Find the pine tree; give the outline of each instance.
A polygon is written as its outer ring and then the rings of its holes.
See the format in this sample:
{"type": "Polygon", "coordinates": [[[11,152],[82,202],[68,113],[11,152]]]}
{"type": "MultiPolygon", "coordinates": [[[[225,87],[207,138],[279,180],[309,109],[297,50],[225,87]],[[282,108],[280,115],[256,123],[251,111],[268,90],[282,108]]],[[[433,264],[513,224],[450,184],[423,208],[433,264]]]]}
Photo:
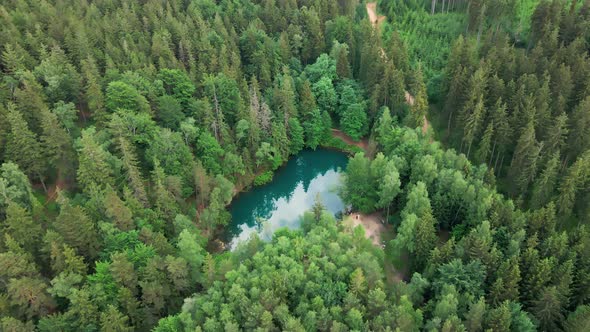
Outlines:
{"type": "Polygon", "coordinates": [[[485,321],[485,326],[491,331],[510,331],[511,318],[511,314],[510,310],[508,306],[508,302],[506,302],[495,308],[488,310],[485,321]]]}
{"type": "Polygon", "coordinates": [[[15,45],[7,43],[4,48],[1,58],[2,59],[2,63],[6,69],[7,73],[12,74],[16,74],[20,71],[26,70],[24,60],[23,52],[27,53],[18,43],[15,45]]]}
{"type": "Polygon", "coordinates": [[[544,73],[543,83],[539,89],[535,92],[535,96],[536,122],[537,123],[536,128],[538,134],[544,139],[546,138],[545,134],[551,135],[552,133],[550,129],[552,125],[551,120],[552,115],[549,103],[551,98],[550,94],[549,85],[550,78],[548,73],[544,73]]]}
{"type": "Polygon", "coordinates": [[[15,105],[9,102],[7,116],[10,127],[10,133],[6,144],[5,155],[6,159],[15,163],[30,177],[34,176],[41,180],[44,178],[43,172],[45,171],[46,165],[42,147],[40,143],[37,139],[37,135],[31,131],[19,111],[15,109],[15,105]]]}
{"type": "Polygon", "coordinates": [[[47,292],[47,284],[40,278],[28,277],[16,278],[11,278],[6,288],[6,293],[9,297],[11,306],[15,307],[22,317],[28,320],[35,318],[37,319],[55,310],[55,304],[52,298],[47,292]]]}
{"type": "Polygon", "coordinates": [[[534,184],[530,202],[531,208],[537,209],[543,206],[552,198],[557,180],[560,164],[560,156],[558,151],[556,151],[547,162],[542,172],[534,184]]]}
{"type": "Polygon", "coordinates": [[[319,56],[325,47],[324,40],[320,19],[317,12],[313,7],[308,9],[304,7],[301,11],[301,16],[305,37],[303,38],[303,42],[301,54],[303,63],[308,63],[319,56]]]}
{"type": "Polygon", "coordinates": [[[410,112],[406,118],[406,122],[410,128],[422,127],[424,124],[428,110],[428,104],[426,88],[423,77],[422,72],[421,65],[419,65],[417,70],[413,71],[413,76],[411,80],[410,90],[414,97],[414,103],[410,107],[410,112]]]}
{"type": "Polygon", "coordinates": [[[71,138],[59,121],[56,115],[45,108],[41,115],[43,121],[41,125],[43,131],[40,137],[43,147],[47,154],[48,163],[54,167],[57,168],[58,172],[63,172],[62,176],[68,179],[70,174],[74,171],[75,157],[75,153],[72,147],[73,143],[71,138]]]}
{"type": "Polygon", "coordinates": [[[463,142],[467,147],[467,156],[469,159],[471,149],[473,142],[478,135],[486,112],[483,102],[483,94],[474,106],[474,108],[470,111],[465,119],[463,142]]]}
{"type": "Polygon", "coordinates": [[[393,61],[389,60],[385,66],[385,72],[383,80],[379,84],[379,95],[378,106],[386,106],[391,110],[398,111],[405,101],[405,90],[404,77],[402,72],[394,67],[393,61]]]}
{"type": "Polygon", "coordinates": [[[104,199],[104,204],[105,212],[106,216],[110,218],[119,229],[123,231],[127,231],[134,228],[133,217],[132,212],[119,197],[115,191],[110,188],[106,193],[104,199]]]}
{"type": "Polygon", "coordinates": [[[344,79],[348,78],[352,78],[351,70],[349,62],[349,52],[348,45],[344,43],[342,44],[337,41],[335,41],[332,47],[331,53],[331,57],[336,61],[336,72],[339,78],[344,79]]]}
{"type": "Polygon", "coordinates": [[[483,97],[485,94],[487,83],[487,68],[483,63],[471,76],[466,84],[466,90],[460,95],[454,97],[465,102],[461,105],[457,105],[460,112],[457,118],[458,124],[466,123],[471,114],[475,111],[479,103],[483,104],[483,97]]]}
{"type": "Polygon", "coordinates": [[[105,109],[105,104],[104,97],[100,83],[100,75],[96,64],[93,58],[89,57],[88,59],[82,61],[82,71],[85,84],[85,97],[90,111],[98,126],[101,127],[105,125],[108,121],[105,109]]]}
{"type": "Polygon", "coordinates": [[[154,169],[152,172],[152,178],[153,188],[152,192],[154,203],[154,210],[158,212],[160,217],[168,223],[168,230],[171,227],[171,223],[179,212],[179,208],[174,196],[165,185],[166,175],[159,162],[157,159],[153,161],[154,169]]]}
{"type": "Polygon", "coordinates": [[[590,329],[590,305],[582,305],[577,307],[575,311],[568,316],[564,326],[566,332],[570,332],[585,331],[590,329]]]}
{"type": "Polygon", "coordinates": [[[288,123],[289,145],[289,151],[292,156],[296,154],[303,149],[304,145],[304,130],[297,119],[298,118],[290,118],[288,123]]]}
{"type": "Polygon", "coordinates": [[[477,151],[475,156],[476,160],[480,163],[487,164],[489,165],[490,159],[490,155],[492,152],[492,140],[494,133],[494,124],[492,120],[488,125],[480,142],[479,147],[477,151]]]}
{"type": "Polygon", "coordinates": [[[267,133],[262,130],[261,125],[262,123],[266,124],[270,119],[262,119],[262,106],[264,101],[260,99],[260,93],[259,89],[258,82],[255,77],[253,77],[250,84],[249,94],[250,100],[249,116],[248,119],[250,125],[249,130],[249,137],[250,149],[253,153],[257,149],[263,136],[267,133]]]}
{"type": "Polygon", "coordinates": [[[468,78],[467,70],[462,67],[454,73],[450,82],[449,92],[448,92],[444,108],[445,112],[448,113],[448,119],[447,130],[450,134],[451,128],[453,123],[457,121],[453,116],[456,109],[462,109],[464,105],[465,92],[467,84],[468,78]]]}
{"type": "Polygon", "coordinates": [[[4,225],[6,234],[10,234],[20,246],[32,254],[36,253],[36,249],[42,234],[41,225],[35,222],[29,212],[14,202],[9,202],[6,211],[6,220],[4,221],[4,225]]]}
{"type": "Polygon", "coordinates": [[[502,103],[502,99],[498,99],[494,107],[492,115],[492,120],[494,124],[494,141],[492,149],[492,158],[496,157],[493,162],[493,168],[498,170],[498,176],[503,165],[504,157],[510,143],[511,143],[512,129],[509,124],[506,109],[506,104],[502,103]],[[497,164],[499,160],[501,164],[497,164]]]}
{"type": "Polygon", "coordinates": [[[311,84],[308,79],[302,82],[299,95],[300,103],[299,101],[300,109],[299,115],[300,113],[302,117],[302,122],[303,124],[312,117],[312,113],[317,107],[316,101],[311,89],[311,84]]]}
{"type": "Polygon", "coordinates": [[[435,225],[436,221],[431,213],[427,213],[419,219],[416,225],[415,242],[415,271],[422,271],[429,260],[432,249],[436,246],[437,240],[435,225]]]}
{"type": "Polygon", "coordinates": [[[565,218],[570,217],[576,199],[576,195],[580,187],[588,182],[590,170],[590,149],[589,149],[577,159],[575,163],[568,169],[565,176],[561,181],[558,188],[559,194],[557,201],[557,205],[559,208],[559,215],[565,218]]]}
{"type": "Polygon", "coordinates": [[[135,292],[138,285],[138,279],[137,274],[134,269],[133,263],[127,258],[126,254],[118,252],[120,253],[114,253],[111,257],[111,263],[109,266],[110,271],[116,283],[134,292],[135,292]]]}
{"type": "Polygon", "coordinates": [[[502,278],[503,282],[503,286],[501,296],[499,299],[500,303],[506,300],[513,301],[518,301],[519,297],[519,283],[521,282],[521,278],[519,264],[517,257],[511,257],[503,262],[499,267],[496,274],[498,278],[502,278]]]}
{"type": "Polygon", "coordinates": [[[133,150],[133,148],[125,138],[121,136],[118,140],[118,146],[120,150],[123,164],[123,168],[124,168],[127,174],[127,179],[134,193],[135,198],[143,204],[147,205],[148,201],[147,196],[140,169],[139,170],[137,159],[133,150]]]}
{"type": "Polygon", "coordinates": [[[36,133],[40,132],[41,124],[42,121],[39,116],[42,110],[47,108],[43,91],[43,87],[38,82],[34,75],[30,71],[26,71],[19,74],[20,78],[20,85],[14,92],[14,96],[16,107],[29,126],[30,130],[36,133]]]}
{"type": "Polygon", "coordinates": [[[550,282],[551,272],[554,267],[554,260],[546,259],[541,259],[538,250],[530,245],[536,241],[536,237],[528,239],[529,246],[521,255],[521,262],[520,262],[522,277],[520,284],[521,294],[521,302],[527,307],[532,307],[544,288],[550,282]]]}
{"type": "Polygon", "coordinates": [[[590,96],[589,96],[581,102],[574,110],[570,119],[570,127],[571,129],[568,144],[568,155],[570,159],[574,159],[588,147],[590,146],[590,96]]]}
{"type": "Polygon", "coordinates": [[[94,223],[80,206],[74,206],[66,200],[62,202],[60,212],[54,223],[55,228],[67,244],[77,249],[79,253],[90,259],[95,258],[98,252],[100,241],[97,230],[94,223]]]}
{"type": "Polygon", "coordinates": [[[129,332],[133,331],[133,328],[129,326],[128,322],[129,318],[121,313],[115,306],[109,305],[107,309],[101,313],[100,318],[101,332],[129,332]]]}
{"type": "Polygon", "coordinates": [[[567,114],[562,114],[554,119],[554,122],[548,131],[546,140],[544,143],[544,150],[546,155],[553,155],[556,153],[560,153],[565,144],[569,130],[567,127],[568,119],[567,114]]]}
{"type": "Polygon", "coordinates": [[[540,329],[547,331],[552,331],[557,330],[561,322],[564,318],[562,313],[563,307],[557,291],[556,287],[547,287],[542,290],[537,299],[534,303],[531,309],[532,312],[539,321],[540,329]]]}
{"type": "Polygon", "coordinates": [[[114,182],[112,166],[108,163],[109,155],[95,139],[96,132],[93,127],[82,131],[80,142],[80,147],[78,150],[78,155],[79,165],[77,173],[77,179],[83,190],[89,192],[92,187],[101,187],[114,186],[114,182]]]}
{"type": "Polygon", "coordinates": [[[385,146],[388,139],[392,131],[393,127],[393,120],[389,108],[384,107],[380,118],[373,127],[374,133],[375,131],[376,140],[381,146],[385,146]]]}
{"type": "Polygon", "coordinates": [[[486,314],[486,304],[483,297],[478,300],[478,301],[471,304],[465,318],[465,324],[468,331],[482,331],[483,327],[482,328],[484,317],[485,312],[486,314]]]}
{"type": "Polygon", "coordinates": [[[296,97],[294,88],[293,79],[290,75],[287,67],[283,68],[283,73],[275,78],[273,90],[273,109],[276,113],[281,115],[284,122],[284,126],[287,127],[288,122],[291,117],[296,117],[298,113],[296,108],[295,97],[296,97]]]}
{"type": "Polygon", "coordinates": [[[542,145],[537,143],[535,137],[535,130],[532,122],[529,122],[529,124],[523,131],[517,143],[511,164],[509,176],[515,183],[513,193],[517,192],[522,194],[526,193],[529,185],[534,179],[536,175],[538,158],[542,145]]]}

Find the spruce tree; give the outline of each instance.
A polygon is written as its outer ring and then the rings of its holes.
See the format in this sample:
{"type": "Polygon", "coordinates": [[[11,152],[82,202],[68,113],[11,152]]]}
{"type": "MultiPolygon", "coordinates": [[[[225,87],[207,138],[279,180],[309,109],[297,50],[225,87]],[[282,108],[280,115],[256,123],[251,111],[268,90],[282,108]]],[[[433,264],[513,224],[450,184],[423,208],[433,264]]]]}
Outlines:
{"type": "Polygon", "coordinates": [[[47,155],[49,164],[56,168],[64,178],[69,178],[69,175],[74,171],[75,163],[75,154],[72,147],[73,143],[71,138],[59,121],[56,115],[45,108],[41,115],[43,121],[41,125],[43,130],[40,138],[47,155]]]}
{"type": "Polygon", "coordinates": [[[92,220],[88,216],[82,207],[73,205],[66,198],[61,198],[61,205],[60,212],[53,225],[54,227],[63,238],[68,245],[78,250],[79,253],[90,259],[95,258],[98,253],[100,244],[100,240],[96,226],[92,220]]]}
{"type": "Polygon", "coordinates": [[[536,175],[538,159],[542,144],[537,143],[535,136],[535,129],[531,121],[523,131],[517,143],[511,164],[509,176],[514,181],[515,185],[512,193],[518,193],[525,194],[529,185],[534,179],[536,175]]]}
{"type": "Polygon", "coordinates": [[[405,120],[408,126],[412,128],[421,127],[423,126],[428,112],[428,98],[422,72],[421,65],[419,65],[417,69],[413,72],[413,76],[411,79],[410,92],[413,93],[414,101],[412,105],[410,105],[410,112],[405,120]]]}
{"type": "Polygon", "coordinates": [[[9,102],[7,116],[10,127],[10,133],[6,144],[5,155],[6,159],[17,164],[22,171],[30,177],[36,177],[43,181],[43,173],[46,168],[46,160],[43,154],[43,149],[40,142],[37,139],[37,135],[30,130],[26,122],[19,111],[15,109],[15,105],[9,102]]]}
{"type": "Polygon", "coordinates": [[[101,187],[114,186],[114,182],[112,166],[109,163],[109,155],[95,139],[96,130],[93,128],[82,131],[82,136],[80,140],[80,146],[78,150],[78,155],[79,165],[77,173],[77,179],[83,190],[88,191],[94,187],[101,187]]]}
{"type": "Polygon", "coordinates": [[[568,156],[572,159],[576,158],[580,154],[587,148],[590,147],[590,96],[589,96],[581,102],[574,110],[570,118],[570,127],[571,129],[568,144],[568,156]]]}
{"type": "Polygon", "coordinates": [[[140,202],[145,205],[148,203],[146,191],[138,164],[137,158],[133,150],[133,146],[122,136],[118,140],[118,146],[120,150],[124,169],[127,175],[127,179],[134,193],[135,198],[140,202]]]}
{"type": "Polygon", "coordinates": [[[476,160],[480,163],[487,164],[489,165],[490,161],[490,155],[492,152],[492,141],[494,133],[494,124],[492,120],[488,125],[479,144],[479,148],[478,149],[475,156],[476,160]]]}
{"type": "Polygon", "coordinates": [[[35,254],[40,240],[43,233],[39,223],[34,221],[29,211],[13,202],[9,202],[6,211],[6,218],[4,222],[4,232],[9,235],[24,249],[31,254],[35,254]]]}
{"type": "Polygon", "coordinates": [[[546,163],[539,177],[534,183],[530,201],[530,206],[535,209],[543,206],[552,198],[559,173],[560,163],[560,156],[559,152],[555,152],[546,163]]]}
{"type": "Polygon", "coordinates": [[[483,102],[483,96],[481,96],[471,111],[469,111],[467,116],[465,120],[464,130],[463,141],[466,144],[461,146],[467,146],[466,154],[468,158],[470,155],[471,149],[473,142],[478,135],[486,112],[483,102]]]}

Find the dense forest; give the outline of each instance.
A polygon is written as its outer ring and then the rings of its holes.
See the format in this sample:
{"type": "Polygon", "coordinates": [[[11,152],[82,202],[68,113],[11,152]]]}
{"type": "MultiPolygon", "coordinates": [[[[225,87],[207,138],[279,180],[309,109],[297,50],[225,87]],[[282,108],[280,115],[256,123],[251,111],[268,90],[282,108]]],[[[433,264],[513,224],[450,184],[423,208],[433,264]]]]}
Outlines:
{"type": "Polygon", "coordinates": [[[369,20],[368,4],[354,0],[141,0],[5,0],[0,7],[0,331],[396,331],[590,331],[590,0],[410,0],[377,2],[378,21],[369,20]],[[231,251],[217,248],[218,236],[231,219],[227,208],[237,193],[272,181],[274,172],[299,151],[321,147],[350,153],[339,194],[354,211],[382,214],[393,234],[381,249],[366,238],[363,227],[351,228],[326,210],[319,200],[302,218],[299,230],[280,229],[269,242],[255,236],[231,251]],[[351,140],[368,142],[363,149],[331,134],[338,129],[351,140]]]}

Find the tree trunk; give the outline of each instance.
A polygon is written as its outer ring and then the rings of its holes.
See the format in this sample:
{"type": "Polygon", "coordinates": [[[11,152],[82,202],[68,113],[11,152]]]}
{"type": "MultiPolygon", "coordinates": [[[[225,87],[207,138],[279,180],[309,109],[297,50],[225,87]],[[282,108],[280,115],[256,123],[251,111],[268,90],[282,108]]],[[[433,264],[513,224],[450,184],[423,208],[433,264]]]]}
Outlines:
{"type": "MultiPolygon", "coordinates": [[[[470,22],[471,20],[468,16],[466,27],[465,34],[467,35],[469,31],[470,26],[470,22]]],[[[468,3],[467,8],[467,12],[469,12],[470,3],[468,3]]]]}
{"type": "Polygon", "coordinates": [[[481,12],[479,18],[479,25],[477,37],[477,48],[479,45],[485,19],[485,16],[486,8],[485,4],[484,4],[481,10],[481,12]]]}
{"type": "Polygon", "coordinates": [[[488,164],[488,167],[491,167],[492,166],[492,162],[494,158],[496,144],[497,142],[497,140],[494,140],[494,142],[492,150],[491,155],[487,164],[488,164]]]}
{"type": "Polygon", "coordinates": [[[48,190],[44,181],[43,177],[41,173],[37,173],[39,179],[41,183],[45,193],[48,193],[48,190]]]}
{"type": "Polygon", "coordinates": [[[432,0],[431,10],[431,14],[432,16],[435,12],[436,6],[436,1],[438,0],[432,0]]]}
{"type": "Polygon", "coordinates": [[[216,114],[216,119],[213,123],[214,134],[216,138],[217,141],[219,141],[219,137],[218,128],[219,124],[218,123],[219,119],[219,115],[220,111],[219,108],[219,103],[216,94],[215,82],[213,84],[214,103],[216,114]]]}
{"type": "Polygon", "coordinates": [[[452,118],[454,110],[455,109],[452,109],[449,115],[448,125],[447,128],[447,132],[450,137],[450,134],[452,118]]]}

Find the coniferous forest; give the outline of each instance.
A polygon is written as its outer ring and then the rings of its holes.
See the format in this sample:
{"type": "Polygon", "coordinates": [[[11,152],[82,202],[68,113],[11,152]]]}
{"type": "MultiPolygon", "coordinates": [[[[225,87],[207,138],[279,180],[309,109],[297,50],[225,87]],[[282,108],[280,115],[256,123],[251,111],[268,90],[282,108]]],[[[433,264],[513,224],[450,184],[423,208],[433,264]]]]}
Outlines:
{"type": "Polygon", "coordinates": [[[376,3],[342,0],[0,0],[0,331],[105,331],[590,331],[590,0],[382,0],[376,3]],[[230,250],[220,245],[220,235],[233,220],[228,208],[238,194],[273,181],[273,175],[292,157],[307,149],[334,149],[350,155],[337,192],[352,212],[381,215],[386,226],[382,246],[372,244],[362,226],[352,227],[328,211],[319,199],[301,218],[300,228],[276,230],[270,241],[254,236],[230,250]]]}

